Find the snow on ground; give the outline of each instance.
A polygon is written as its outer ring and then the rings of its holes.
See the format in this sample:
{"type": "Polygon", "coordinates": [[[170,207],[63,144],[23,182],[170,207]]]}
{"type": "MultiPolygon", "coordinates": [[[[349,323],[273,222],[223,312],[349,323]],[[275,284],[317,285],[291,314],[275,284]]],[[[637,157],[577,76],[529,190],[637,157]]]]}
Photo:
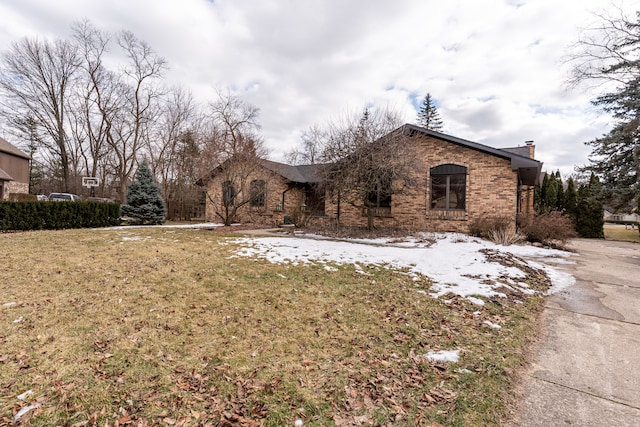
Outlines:
{"type": "Polygon", "coordinates": [[[439,362],[446,362],[457,363],[459,360],[460,350],[442,350],[440,351],[430,351],[426,354],[424,356],[427,360],[439,362]]]}
{"type": "Polygon", "coordinates": [[[273,237],[241,238],[234,241],[242,246],[237,252],[236,256],[263,258],[273,263],[310,264],[322,264],[330,272],[332,265],[352,264],[361,272],[363,264],[407,270],[416,275],[422,275],[432,279],[431,296],[438,297],[450,292],[474,300],[473,296],[493,297],[504,295],[495,289],[506,285],[523,293],[532,293],[523,279],[526,274],[518,267],[508,267],[489,260],[481,251],[486,249],[512,254],[524,259],[529,267],[544,270],[552,281],[551,292],[556,292],[575,283],[575,278],[551,264],[566,264],[571,253],[557,250],[520,245],[503,246],[461,234],[445,233],[399,239],[395,238],[344,240],[331,240],[316,236],[307,236],[303,238],[273,237]]]}

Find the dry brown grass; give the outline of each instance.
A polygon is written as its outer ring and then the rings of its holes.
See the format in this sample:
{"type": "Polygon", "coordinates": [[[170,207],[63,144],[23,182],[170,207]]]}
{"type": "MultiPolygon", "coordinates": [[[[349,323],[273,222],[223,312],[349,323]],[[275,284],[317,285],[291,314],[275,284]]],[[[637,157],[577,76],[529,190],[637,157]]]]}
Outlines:
{"type": "Polygon", "coordinates": [[[640,242],[640,233],[638,232],[638,228],[632,229],[628,226],[617,224],[604,224],[604,234],[606,239],[613,240],[625,241],[634,242],[640,242]]]}
{"type": "MultiPolygon", "coordinates": [[[[348,266],[329,272],[318,266],[276,266],[260,260],[229,258],[235,246],[225,235],[198,230],[156,229],[47,231],[0,235],[0,262],[4,267],[0,288],[0,424],[11,424],[16,413],[28,404],[40,405],[20,418],[24,426],[70,425],[251,425],[282,426],[301,418],[306,425],[353,425],[362,421],[382,425],[430,425],[433,421],[449,425],[491,425],[499,422],[510,394],[512,372],[523,363],[523,349],[541,300],[536,297],[514,305],[509,299],[485,305],[480,316],[471,314],[479,308],[459,298],[451,298],[448,304],[416,292],[429,287],[428,281],[415,282],[400,272],[370,268],[365,276],[348,266]],[[421,357],[426,351],[456,348],[463,352],[460,364],[436,364],[421,357]],[[503,324],[499,331],[482,325],[486,319],[503,324]],[[29,389],[34,393],[21,401],[16,397],[29,389]]],[[[531,285],[544,285],[544,278],[532,272],[531,285]]]]}

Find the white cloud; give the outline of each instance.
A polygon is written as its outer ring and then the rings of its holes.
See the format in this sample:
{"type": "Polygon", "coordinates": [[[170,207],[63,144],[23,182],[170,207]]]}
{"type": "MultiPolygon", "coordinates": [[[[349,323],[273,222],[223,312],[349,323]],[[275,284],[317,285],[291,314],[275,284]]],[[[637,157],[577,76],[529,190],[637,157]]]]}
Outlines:
{"type": "MultiPolygon", "coordinates": [[[[55,2],[40,0],[5,0],[0,6],[3,25],[0,29],[0,50],[6,50],[11,42],[25,36],[67,37],[72,21],[87,17],[99,28],[113,32],[127,28],[146,41],[170,63],[169,79],[192,90],[198,100],[211,100],[217,87],[229,86],[260,108],[264,135],[276,159],[296,144],[303,129],[341,113],[359,109],[367,103],[397,108],[409,123],[416,119],[411,97],[421,98],[428,91],[437,99],[448,134],[499,147],[521,144],[526,140],[534,140],[546,168],[571,173],[575,164],[584,164],[589,150],[583,143],[607,131],[608,121],[594,117],[589,101],[595,93],[564,90],[567,69],[561,64],[568,45],[577,39],[580,28],[595,20],[590,12],[603,8],[601,0],[504,0],[438,2],[433,0],[368,1],[310,0],[305,1],[251,0],[184,0],[177,2],[115,0],[109,1],[63,0],[55,2]]],[[[638,6],[638,0],[627,0],[622,6],[629,11],[638,6]]]]}

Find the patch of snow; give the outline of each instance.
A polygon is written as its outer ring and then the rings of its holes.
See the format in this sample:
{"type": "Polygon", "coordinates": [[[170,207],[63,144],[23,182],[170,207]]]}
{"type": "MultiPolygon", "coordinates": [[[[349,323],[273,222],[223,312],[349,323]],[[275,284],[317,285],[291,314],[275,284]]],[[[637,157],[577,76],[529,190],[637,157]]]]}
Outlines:
{"type": "Polygon", "coordinates": [[[17,399],[20,400],[25,400],[28,396],[33,394],[33,392],[32,390],[28,390],[23,393],[17,396],[17,399]]]}
{"type": "Polygon", "coordinates": [[[334,272],[338,271],[338,269],[334,267],[325,265],[324,268],[325,270],[330,272],[334,272]]]}
{"type": "MultiPolygon", "coordinates": [[[[570,259],[554,257],[550,257],[546,258],[542,258],[545,263],[557,264],[570,265],[575,265],[576,261],[570,259]]],[[[576,254],[575,254],[575,256],[580,256],[576,254]]]]}
{"type": "Polygon", "coordinates": [[[20,420],[23,416],[32,410],[36,409],[40,407],[40,403],[36,403],[22,408],[14,417],[14,422],[16,422],[20,420]]]}
{"type": "Polygon", "coordinates": [[[303,421],[301,419],[297,419],[294,423],[294,426],[297,427],[302,427],[303,425],[303,421]]]}
{"type": "MultiPolygon", "coordinates": [[[[242,246],[236,251],[235,256],[263,258],[273,263],[288,263],[292,265],[331,263],[341,265],[352,265],[359,274],[368,274],[361,265],[407,270],[413,277],[427,277],[433,282],[429,293],[436,298],[450,292],[465,297],[475,304],[484,306],[484,301],[478,297],[504,297],[497,289],[505,285],[498,280],[507,276],[515,287],[527,274],[517,267],[509,267],[489,260],[481,250],[488,249],[512,254],[525,259],[530,267],[545,270],[552,282],[552,287],[549,292],[556,292],[576,282],[571,275],[558,270],[555,266],[548,265],[545,261],[569,258],[573,254],[558,250],[516,245],[504,246],[457,233],[428,234],[429,242],[423,242],[427,237],[408,237],[399,243],[397,238],[338,240],[307,235],[303,238],[273,237],[240,238],[231,241],[242,246]]],[[[530,292],[521,288],[516,288],[523,292],[530,292]]]]}
{"type": "Polygon", "coordinates": [[[472,304],[480,306],[484,306],[485,304],[484,300],[474,297],[470,296],[466,298],[466,299],[472,303],[472,304]]]}
{"type": "Polygon", "coordinates": [[[424,355],[427,360],[439,362],[448,362],[457,363],[459,359],[459,355],[460,351],[458,350],[442,350],[437,352],[431,351],[424,355]]]}
{"type": "Polygon", "coordinates": [[[24,321],[24,317],[23,316],[19,316],[17,319],[13,320],[14,325],[16,323],[20,323],[24,321]]]}
{"type": "Polygon", "coordinates": [[[501,329],[502,327],[500,325],[493,323],[488,320],[486,320],[482,323],[488,326],[493,329],[501,329]]]}
{"type": "Polygon", "coordinates": [[[473,372],[465,368],[463,368],[461,369],[456,370],[457,373],[467,374],[471,374],[473,372]]]}
{"type": "Polygon", "coordinates": [[[3,304],[3,307],[11,307],[17,305],[17,303],[15,302],[8,302],[3,304]]]}

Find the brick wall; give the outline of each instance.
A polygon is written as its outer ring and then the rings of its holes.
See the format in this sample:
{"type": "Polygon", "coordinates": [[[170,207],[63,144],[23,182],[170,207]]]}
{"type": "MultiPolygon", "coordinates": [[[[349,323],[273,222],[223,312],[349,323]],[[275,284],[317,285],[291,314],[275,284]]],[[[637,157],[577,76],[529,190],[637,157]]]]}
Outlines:
{"type": "Polygon", "coordinates": [[[10,194],[28,194],[29,190],[29,184],[27,183],[12,181],[4,182],[4,189],[5,197],[7,200],[10,194]]]}
{"type": "MultiPolygon", "coordinates": [[[[509,160],[427,136],[417,136],[406,141],[415,145],[415,155],[419,162],[414,172],[417,186],[401,194],[393,194],[391,210],[382,210],[375,220],[375,226],[411,230],[468,232],[470,224],[473,220],[489,217],[505,217],[510,219],[515,227],[517,204],[517,171],[512,171],[509,160]],[[445,164],[453,164],[466,167],[466,210],[460,211],[434,210],[430,208],[431,192],[430,168],[445,164]]],[[[251,180],[258,179],[265,180],[267,187],[264,208],[255,208],[247,204],[239,210],[235,221],[273,226],[283,223],[285,215],[292,217],[300,213],[300,207],[304,200],[304,190],[302,186],[291,187],[283,177],[265,168],[258,167],[246,181],[246,189],[235,188],[245,192],[247,198],[251,180]],[[275,209],[278,204],[282,207],[281,211],[275,209]]],[[[209,183],[206,211],[207,220],[217,222],[222,220],[215,215],[213,204],[221,205],[223,175],[212,178],[209,183]]],[[[343,201],[339,206],[340,224],[348,226],[366,226],[367,218],[361,210],[343,201]]],[[[335,220],[338,215],[338,203],[327,195],[324,220],[335,220]]]]}
{"type": "MultiPolygon", "coordinates": [[[[412,137],[411,142],[416,144],[416,156],[419,160],[414,176],[419,185],[403,194],[393,194],[392,199],[392,206],[388,216],[376,217],[375,225],[411,230],[446,231],[468,232],[471,220],[486,217],[506,217],[512,220],[515,227],[517,204],[517,172],[511,170],[510,160],[501,158],[426,136],[412,137]],[[443,164],[454,164],[467,167],[466,186],[466,210],[461,211],[430,210],[430,179],[429,172],[431,168],[443,164]]],[[[346,225],[365,226],[367,219],[360,210],[342,202],[340,209],[340,223],[346,225]]],[[[327,205],[327,213],[335,217],[338,205],[334,202],[327,205]]]]}
{"type": "MultiPolygon", "coordinates": [[[[234,222],[249,223],[260,225],[271,226],[282,224],[285,216],[292,216],[299,212],[304,199],[304,191],[298,187],[290,188],[285,179],[281,176],[265,168],[259,167],[248,176],[243,189],[242,183],[235,183],[234,185],[241,199],[248,199],[251,180],[264,180],[266,184],[265,207],[254,207],[248,203],[238,209],[234,222]]],[[[206,214],[207,221],[218,222],[223,221],[216,214],[215,206],[222,206],[222,185],[226,178],[221,174],[211,179],[207,185],[206,214]]]]}

